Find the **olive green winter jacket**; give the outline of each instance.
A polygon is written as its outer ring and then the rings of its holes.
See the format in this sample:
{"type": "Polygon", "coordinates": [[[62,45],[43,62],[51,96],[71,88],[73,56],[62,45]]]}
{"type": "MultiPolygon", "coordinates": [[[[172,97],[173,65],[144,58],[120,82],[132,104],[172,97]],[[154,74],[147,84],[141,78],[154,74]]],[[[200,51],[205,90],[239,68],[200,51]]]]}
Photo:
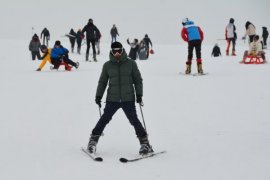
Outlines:
{"type": "Polygon", "coordinates": [[[99,80],[96,95],[96,97],[103,97],[103,95],[109,81],[106,102],[120,102],[135,101],[135,90],[136,92],[136,96],[143,96],[143,87],[142,78],[139,70],[135,61],[128,58],[126,53],[125,50],[118,61],[110,52],[110,60],[106,62],[103,66],[102,72],[99,80]]]}

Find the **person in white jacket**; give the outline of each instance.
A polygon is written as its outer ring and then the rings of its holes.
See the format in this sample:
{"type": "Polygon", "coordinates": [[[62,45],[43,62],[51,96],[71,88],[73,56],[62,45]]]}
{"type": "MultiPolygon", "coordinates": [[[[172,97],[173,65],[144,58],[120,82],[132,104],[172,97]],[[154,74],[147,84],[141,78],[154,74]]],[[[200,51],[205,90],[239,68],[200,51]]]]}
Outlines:
{"type": "Polygon", "coordinates": [[[234,20],[235,19],[231,18],[228,25],[226,27],[225,32],[225,36],[227,43],[226,55],[229,56],[229,52],[231,41],[232,43],[232,56],[236,56],[235,52],[236,38],[237,40],[236,28],[234,24],[234,20]]]}
{"type": "Polygon", "coordinates": [[[260,40],[260,37],[257,35],[255,35],[253,39],[253,41],[254,42],[250,43],[249,47],[249,51],[245,51],[244,54],[242,63],[245,62],[246,58],[249,56],[259,56],[263,59],[263,63],[266,63],[265,53],[262,49],[262,44],[260,40]]]}
{"type": "Polygon", "coordinates": [[[248,37],[249,35],[249,43],[253,42],[253,39],[256,34],[256,28],[255,27],[251,22],[247,21],[245,25],[246,31],[246,32],[243,38],[241,39],[245,40],[247,35],[248,37]]]}

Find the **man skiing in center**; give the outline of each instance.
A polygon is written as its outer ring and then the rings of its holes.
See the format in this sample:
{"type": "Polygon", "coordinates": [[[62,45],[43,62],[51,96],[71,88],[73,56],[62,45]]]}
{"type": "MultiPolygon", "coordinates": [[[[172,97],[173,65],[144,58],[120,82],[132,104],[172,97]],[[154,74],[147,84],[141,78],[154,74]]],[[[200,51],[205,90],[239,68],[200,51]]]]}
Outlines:
{"type": "Polygon", "coordinates": [[[121,43],[117,42],[111,43],[110,60],[106,62],[103,66],[102,72],[100,76],[96,93],[96,97],[95,101],[98,106],[101,107],[101,100],[108,83],[109,82],[107,93],[106,103],[104,113],[99,120],[96,125],[92,132],[87,148],[89,153],[95,153],[97,144],[99,139],[102,134],[105,127],[110,121],[115,113],[119,108],[122,108],[132,126],[134,127],[135,131],[141,145],[139,152],[139,154],[143,155],[154,152],[151,146],[149,143],[148,136],[146,131],[139,120],[137,116],[135,102],[135,93],[136,95],[136,102],[142,105],[143,87],[142,78],[139,70],[137,66],[136,62],[128,58],[126,53],[121,43]]]}
{"type": "Polygon", "coordinates": [[[194,25],[194,22],[189,20],[188,18],[184,18],[182,22],[183,26],[181,34],[183,40],[187,42],[188,42],[188,59],[186,63],[187,67],[185,72],[186,74],[190,74],[191,72],[191,67],[193,55],[193,50],[195,47],[197,59],[197,69],[199,74],[203,74],[202,64],[201,53],[201,45],[204,38],[204,36],[203,32],[200,27],[194,25]]]}

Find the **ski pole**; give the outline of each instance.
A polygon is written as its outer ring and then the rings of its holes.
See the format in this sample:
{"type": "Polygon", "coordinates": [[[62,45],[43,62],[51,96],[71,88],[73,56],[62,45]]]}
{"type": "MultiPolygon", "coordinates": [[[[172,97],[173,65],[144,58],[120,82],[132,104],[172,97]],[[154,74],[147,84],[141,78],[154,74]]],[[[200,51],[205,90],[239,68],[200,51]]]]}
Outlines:
{"type": "Polygon", "coordinates": [[[143,103],[138,104],[140,105],[140,109],[143,121],[144,129],[145,127],[146,134],[148,134],[147,131],[145,122],[142,109],[143,103]]]}

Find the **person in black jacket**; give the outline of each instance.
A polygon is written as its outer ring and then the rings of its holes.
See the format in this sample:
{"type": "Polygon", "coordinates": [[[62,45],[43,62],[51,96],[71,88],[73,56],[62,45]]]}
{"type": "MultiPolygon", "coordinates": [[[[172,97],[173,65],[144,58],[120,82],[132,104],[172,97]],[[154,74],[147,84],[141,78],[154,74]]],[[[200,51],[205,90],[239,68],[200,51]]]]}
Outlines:
{"type": "Polygon", "coordinates": [[[130,44],[129,39],[127,39],[127,42],[131,47],[128,57],[132,59],[132,60],[136,60],[137,58],[138,49],[139,49],[138,39],[133,39],[135,40],[131,43],[130,44]]]}
{"type": "Polygon", "coordinates": [[[82,32],[80,28],[77,32],[76,36],[77,48],[77,53],[80,54],[81,50],[82,41],[84,38],[84,34],[83,36],[82,32]]]}
{"type": "Polygon", "coordinates": [[[39,60],[41,60],[40,50],[41,44],[38,36],[36,35],[38,34],[34,34],[34,36],[33,36],[31,41],[30,42],[29,47],[29,51],[31,51],[32,56],[32,60],[35,60],[37,56],[38,61],[39,60]]]}
{"type": "Polygon", "coordinates": [[[86,32],[87,47],[86,54],[86,61],[90,60],[89,59],[89,55],[90,43],[92,44],[93,53],[93,57],[94,61],[98,61],[96,59],[96,48],[95,50],[96,35],[97,33],[100,34],[100,32],[98,28],[93,24],[93,20],[91,19],[89,19],[88,24],[83,28],[82,33],[86,32]]]}
{"type": "Polygon", "coordinates": [[[74,53],[74,48],[76,39],[76,35],[77,35],[75,31],[72,29],[71,29],[68,36],[71,44],[71,52],[74,53]]]}
{"type": "Polygon", "coordinates": [[[212,51],[212,56],[217,57],[221,56],[220,46],[219,48],[218,44],[215,44],[215,45],[212,51]]]}
{"type": "Polygon", "coordinates": [[[152,49],[153,45],[150,38],[149,39],[148,35],[147,33],[143,39],[144,43],[145,42],[147,49],[147,59],[149,56],[149,54],[150,44],[152,49]]]}
{"type": "Polygon", "coordinates": [[[46,41],[46,46],[48,46],[48,42],[50,39],[50,34],[48,29],[46,28],[44,28],[41,33],[40,39],[42,39],[43,36],[43,45],[45,45],[45,39],[46,41]]]}
{"type": "Polygon", "coordinates": [[[267,49],[267,41],[269,34],[267,28],[268,27],[262,27],[263,31],[262,33],[263,43],[263,49],[267,49]]]}
{"type": "Polygon", "coordinates": [[[114,24],[110,32],[111,34],[112,39],[112,43],[117,41],[116,38],[118,36],[119,36],[118,30],[116,26],[114,25],[116,24],[114,24]]]}

